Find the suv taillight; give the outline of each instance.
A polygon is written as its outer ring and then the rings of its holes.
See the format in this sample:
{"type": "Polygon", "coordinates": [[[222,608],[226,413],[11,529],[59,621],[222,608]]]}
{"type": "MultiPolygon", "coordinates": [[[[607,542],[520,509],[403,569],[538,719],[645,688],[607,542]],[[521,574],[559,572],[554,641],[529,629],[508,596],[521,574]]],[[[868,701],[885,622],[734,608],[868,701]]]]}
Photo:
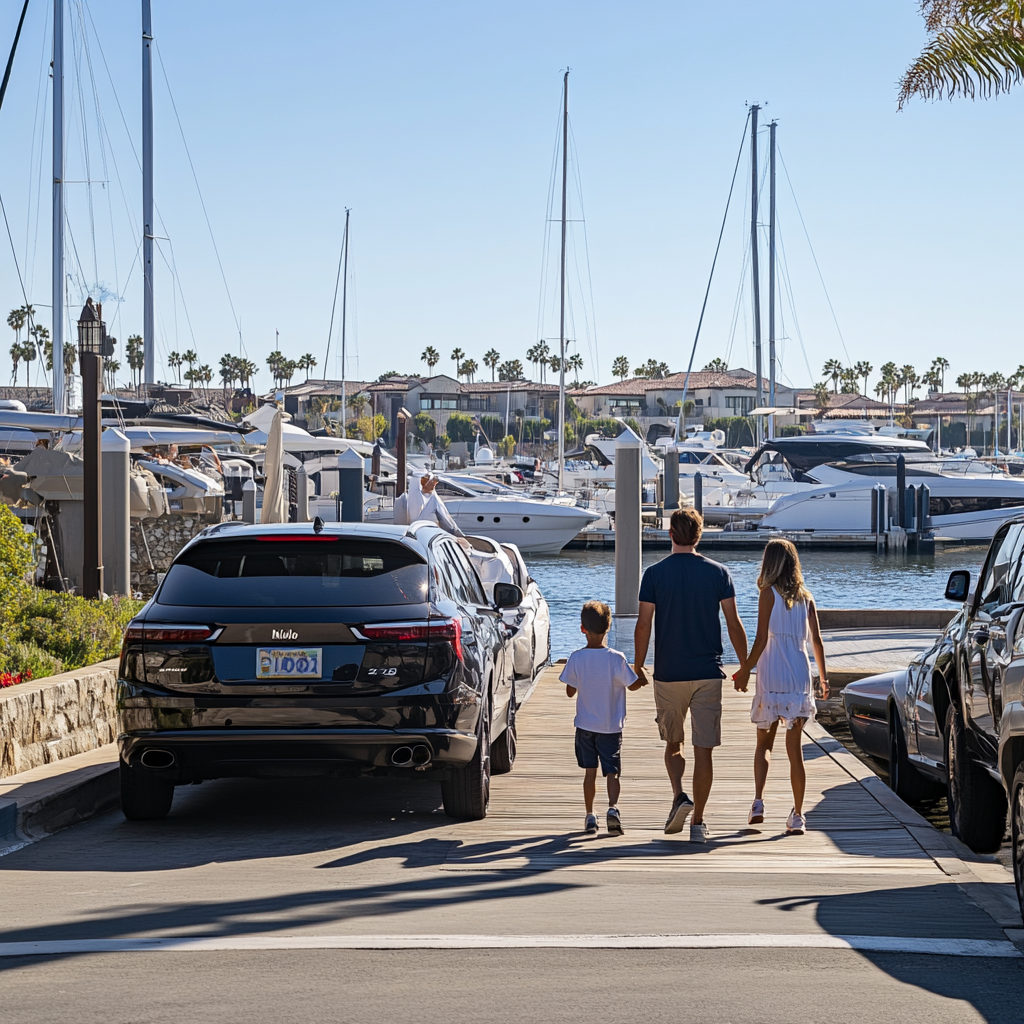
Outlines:
{"type": "Polygon", "coordinates": [[[140,624],[133,622],[125,629],[124,644],[132,642],[175,643],[196,643],[213,638],[218,629],[207,625],[151,624],[140,624]]]}
{"type": "Polygon", "coordinates": [[[459,661],[464,660],[461,642],[461,621],[457,618],[424,622],[395,623],[364,625],[359,632],[368,640],[391,642],[430,641],[445,641],[450,643],[459,661]]]}

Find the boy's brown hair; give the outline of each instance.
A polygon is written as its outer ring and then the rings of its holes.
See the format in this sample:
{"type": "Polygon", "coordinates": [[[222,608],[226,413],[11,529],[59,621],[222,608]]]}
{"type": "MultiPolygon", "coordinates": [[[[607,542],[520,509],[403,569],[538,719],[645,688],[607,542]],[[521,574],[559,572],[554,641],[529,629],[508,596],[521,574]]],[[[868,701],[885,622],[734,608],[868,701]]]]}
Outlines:
{"type": "Polygon", "coordinates": [[[670,521],[670,534],[673,541],[679,546],[694,546],[699,542],[703,529],[703,516],[692,507],[684,507],[673,512],[670,521]]]}
{"type": "Polygon", "coordinates": [[[581,624],[587,632],[600,635],[606,634],[610,630],[612,618],[610,608],[606,603],[597,600],[585,602],[581,612],[581,624]]]}

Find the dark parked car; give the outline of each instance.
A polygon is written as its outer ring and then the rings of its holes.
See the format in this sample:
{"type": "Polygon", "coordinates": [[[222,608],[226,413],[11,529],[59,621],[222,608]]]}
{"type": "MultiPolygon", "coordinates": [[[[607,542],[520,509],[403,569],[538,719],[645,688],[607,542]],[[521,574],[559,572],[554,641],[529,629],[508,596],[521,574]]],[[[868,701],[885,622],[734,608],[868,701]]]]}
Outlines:
{"type": "Polygon", "coordinates": [[[222,777],[343,776],[398,773],[440,781],[446,814],[478,819],[486,815],[490,775],[510,771],[515,757],[515,698],[512,659],[500,609],[519,605],[523,596],[518,586],[497,583],[490,603],[468,557],[455,539],[436,528],[317,523],[313,524],[252,526],[229,523],[207,528],[178,554],[156,594],[127,628],[120,664],[118,699],[121,794],[124,814],[133,819],[164,817],[170,809],[175,785],[222,777]]]}
{"type": "Polygon", "coordinates": [[[912,797],[914,789],[939,781],[946,787],[952,831],[976,852],[997,850],[1005,833],[1008,795],[1015,876],[1019,899],[1024,906],[1024,669],[1024,516],[1005,523],[993,538],[978,583],[973,587],[967,570],[951,573],[945,596],[964,605],[932,648],[912,661],[903,686],[895,685],[890,720],[897,766],[894,787],[912,797]]]}
{"type": "Polygon", "coordinates": [[[886,672],[863,678],[847,685],[841,692],[848,724],[854,741],[861,750],[880,761],[887,761],[890,755],[889,746],[888,707],[891,699],[895,677],[902,672],[886,672]]]}

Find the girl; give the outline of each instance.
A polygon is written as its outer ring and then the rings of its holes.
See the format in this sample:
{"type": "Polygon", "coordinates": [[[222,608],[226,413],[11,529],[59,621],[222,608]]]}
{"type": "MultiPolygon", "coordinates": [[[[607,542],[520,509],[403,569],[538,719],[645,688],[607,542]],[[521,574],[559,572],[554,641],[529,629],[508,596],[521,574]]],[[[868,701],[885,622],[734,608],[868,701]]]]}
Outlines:
{"type": "Polygon", "coordinates": [[[737,689],[746,691],[751,670],[757,665],[756,690],[751,709],[751,720],[757,727],[757,741],[754,760],[755,796],[748,819],[751,825],[764,821],[763,794],[772,750],[779,721],[786,722],[786,743],[794,801],[793,808],[787,820],[787,834],[802,834],[805,828],[803,805],[806,780],[802,751],[802,729],[806,720],[815,714],[811,669],[806,647],[808,639],[812,643],[820,677],[819,695],[826,700],[829,694],[824,653],[814,601],[804,585],[797,549],[789,540],[773,539],[766,544],[758,582],[760,592],[757,633],[748,657],[734,678],[737,689]]]}

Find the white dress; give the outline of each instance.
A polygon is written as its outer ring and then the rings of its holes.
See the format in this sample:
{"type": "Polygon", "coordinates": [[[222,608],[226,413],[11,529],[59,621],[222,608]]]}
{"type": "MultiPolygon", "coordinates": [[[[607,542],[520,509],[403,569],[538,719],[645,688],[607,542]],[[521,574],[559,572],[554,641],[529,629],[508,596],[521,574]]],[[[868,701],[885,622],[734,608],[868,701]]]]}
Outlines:
{"type": "Polygon", "coordinates": [[[788,609],[784,598],[776,588],[770,618],[767,644],[757,664],[756,689],[751,708],[751,721],[761,728],[769,728],[775,720],[784,719],[789,729],[797,718],[812,719],[816,710],[812,692],[812,677],[807,645],[809,635],[807,602],[801,600],[788,609]]]}

